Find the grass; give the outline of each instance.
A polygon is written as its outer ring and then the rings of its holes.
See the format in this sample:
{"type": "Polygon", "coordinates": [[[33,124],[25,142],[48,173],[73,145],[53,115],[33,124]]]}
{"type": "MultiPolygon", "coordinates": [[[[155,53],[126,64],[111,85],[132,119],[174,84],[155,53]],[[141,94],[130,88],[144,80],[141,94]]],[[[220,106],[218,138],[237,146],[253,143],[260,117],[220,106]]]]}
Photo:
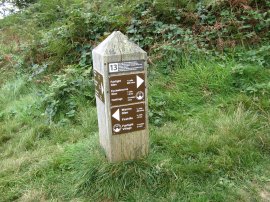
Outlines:
{"type": "Polygon", "coordinates": [[[149,156],[142,160],[111,164],[107,162],[98,142],[98,132],[95,107],[85,105],[86,100],[78,98],[78,112],[75,123],[46,125],[46,117],[41,115],[39,91],[43,87],[27,81],[27,77],[18,77],[13,71],[5,70],[11,77],[3,82],[0,89],[0,183],[1,201],[30,201],[41,200],[64,201],[70,200],[79,201],[212,201],[246,201],[261,200],[269,195],[269,172],[270,134],[269,113],[263,114],[261,110],[265,105],[253,105],[254,97],[238,91],[233,84],[232,67],[234,62],[230,60],[225,62],[198,60],[196,64],[181,65],[177,63],[173,66],[173,70],[167,71],[164,75],[162,64],[150,66],[150,106],[151,122],[150,129],[151,147],[149,156]]]}
{"type": "MultiPolygon", "coordinates": [[[[103,32],[120,28],[124,32],[132,25],[135,11],[143,17],[136,19],[147,25],[155,19],[161,22],[163,17],[168,20],[167,25],[171,23],[171,14],[165,15],[163,11],[172,12],[163,6],[144,11],[142,1],[127,1],[123,2],[113,1],[94,1],[90,4],[80,0],[73,1],[69,4],[60,0],[60,6],[52,1],[43,0],[25,12],[6,18],[0,26],[0,201],[165,201],[266,201],[270,199],[270,112],[270,92],[267,86],[270,81],[270,69],[259,65],[258,60],[267,63],[267,51],[249,50],[251,57],[246,61],[235,59],[240,55],[227,54],[225,49],[219,57],[195,53],[184,48],[180,51],[166,50],[166,31],[160,36],[158,29],[148,30],[148,26],[137,27],[145,33],[150,32],[145,41],[150,52],[157,54],[150,58],[149,77],[150,153],[145,159],[109,164],[99,144],[96,108],[93,106],[91,82],[84,82],[88,77],[89,58],[86,54],[90,51],[89,44],[95,44],[108,34],[103,32]],[[74,104],[75,117],[63,119],[65,112],[58,114],[54,122],[49,124],[43,104],[44,94],[57,94],[51,99],[63,102],[60,111],[68,102],[74,104]],[[49,65],[47,75],[40,74],[36,79],[28,79],[43,65],[49,65]],[[87,92],[77,93],[76,85],[81,85],[81,90],[87,88],[87,92]],[[61,85],[67,91],[76,92],[73,94],[66,93],[64,100],[61,85]],[[163,53],[152,51],[160,49],[159,45],[165,45],[163,53]],[[152,45],[147,42],[151,33],[154,37],[152,45]],[[111,2],[118,2],[113,8],[111,2]],[[77,48],[70,52],[70,47],[77,48]],[[77,63],[83,63],[79,68],[77,63]],[[163,59],[157,59],[163,55],[163,59]],[[75,68],[84,69],[79,71],[75,68]]],[[[190,24],[182,20],[177,26],[189,29],[190,24]]],[[[169,41],[186,36],[172,36],[169,41]]],[[[205,1],[207,6],[215,1],[205,1]]],[[[196,39],[189,38],[190,42],[196,39]]]]}

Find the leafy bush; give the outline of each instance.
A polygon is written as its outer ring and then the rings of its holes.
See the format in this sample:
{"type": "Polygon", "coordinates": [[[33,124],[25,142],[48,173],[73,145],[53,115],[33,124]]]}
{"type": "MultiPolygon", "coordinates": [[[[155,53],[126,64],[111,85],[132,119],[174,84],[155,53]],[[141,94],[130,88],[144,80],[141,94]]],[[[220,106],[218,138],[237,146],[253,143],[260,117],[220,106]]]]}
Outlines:
{"type": "MultiPolygon", "coordinates": [[[[197,2],[184,0],[178,1],[172,0],[164,2],[159,0],[155,1],[151,0],[124,2],[113,0],[109,2],[94,0],[91,4],[81,0],[72,0],[68,1],[62,0],[53,1],[47,0],[40,0],[20,14],[20,23],[25,24],[26,30],[30,27],[38,31],[32,34],[28,43],[20,47],[20,53],[14,53],[14,66],[31,74],[30,78],[34,81],[41,75],[47,75],[50,79],[52,74],[57,74],[50,85],[50,89],[46,96],[45,102],[46,113],[49,118],[49,122],[61,120],[60,116],[74,117],[76,109],[76,98],[80,93],[81,85],[85,86],[87,76],[82,78],[79,73],[71,74],[64,72],[74,66],[74,71],[83,71],[91,66],[91,51],[99,42],[103,40],[114,30],[120,30],[127,34],[132,40],[148,52],[150,64],[161,63],[159,70],[163,75],[171,75],[176,69],[176,64],[183,68],[194,63],[199,58],[205,55],[209,58],[214,55],[216,59],[225,60],[227,54],[232,54],[239,64],[259,64],[263,67],[268,67],[269,61],[269,45],[264,42],[269,40],[269,11],[270,5],[265,1],[258,2],[252,1],[244,1],[240,4],[235,1],[221,1],[221,3],[210,3],[206,1],[197,2]],[[248,52],[234,51],[240,46],[250,46],[248,52]],[[109,9],[113,3],[115,9],[109,9]],[[83,82],[76,83],[77,79],[83,82]]],[[[245,74],[241,74],[242,69],[245,73],[249,68],[239,69],[233,69],[233,76],[236,88],[244,91],[250,87],[257,89],[265,89],[268,82],[267,80],[258,81],[255,75],[250,74],[245,78],[245,74]],[[257,84],[263,86],[254,88],[257,84]]],[[[163,109],[164,105],[162,98],[152,101],[153,109],[150,116],[157,126],[167,118],[174,119],[174,115],[165,114],[163,109]]],[[[89,100],[94,97],[92,92],[89,100]]]]}
{"type": "Polygon", "coordinates": [[[248,65],[236,65],[232,70],[232,75],[234,79],[234,86],[242,91],[250,94],[263,95],[269,95],[270,93],[270,86],[269,69],[264,69],[263,67],[248,65]]]}
{"type": "Polygon", "coordinates": [[[45,108],[46,108],[45,113],[47,117],[50,124],[55,121],[61,121],[61,119],[65,117],[72,118],[75,116],[77,107],[77,101],[76,97],[83,97],[88,100],[93,104],[94,102],[94,86],[93,81],[90,77],[90,70],[92,69],[83,70],[70,67],[70,68],[66,69],[65,74],[57,75],[56,74],[56,78],[49,87],[49,91],[45,93],[43,101],[45,108]]]}
{"type": "Polygon", "coordinates": [[[263,67],[270,68],[270,45],[263,45],[257,49],[253,49],[245,51],[239,52],[238,51],[237,56],[238,60],[242,62],[243,63],[249,63],[259,65],[263,67]]]}
{"type": "Polygon", "coordinates": [[[36,0],[2,0],[2,2],[7,2],[12,3],[18,7],[20,8],[24,8],[30,5],[31,4],[35,3],[38,1],[36,0]]]}

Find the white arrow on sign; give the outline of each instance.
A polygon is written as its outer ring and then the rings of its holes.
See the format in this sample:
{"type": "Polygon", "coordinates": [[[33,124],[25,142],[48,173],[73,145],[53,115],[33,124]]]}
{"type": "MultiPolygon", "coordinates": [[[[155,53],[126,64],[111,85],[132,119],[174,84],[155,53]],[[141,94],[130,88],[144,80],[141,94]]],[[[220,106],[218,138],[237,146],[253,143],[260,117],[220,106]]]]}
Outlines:
{"type": "Polygon", "coordinates": [[[111,116],[114,118],[119,121],[120,121],[120,110],[119,109],[111,116]]]}
{"type": "Polygon", "coordinates": [[[139,88],[142,84],[144,81],[143,79],[138,76],[136,76],[137,84],[137,88],[139,88]]]}

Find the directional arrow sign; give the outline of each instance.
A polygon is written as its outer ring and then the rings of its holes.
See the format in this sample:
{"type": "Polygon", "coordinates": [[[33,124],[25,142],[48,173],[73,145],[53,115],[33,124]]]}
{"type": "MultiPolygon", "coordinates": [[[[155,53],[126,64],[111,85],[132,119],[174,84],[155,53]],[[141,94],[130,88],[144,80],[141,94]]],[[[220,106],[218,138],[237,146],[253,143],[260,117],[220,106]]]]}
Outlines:
{"type": "Polygon", "coordinates": [[[101,75],[98,71],[94,70],[94,76],[95,82],[94,80],[95,88],[95,93],[96,97],[100,99],[103,103],[105,102],[104,93],[103,77],[102,74],[101,75]]]}
{"type": "Polygon", "coordinates": [[[142,78],[137,75],[136,77],[137,83],[137,88],[139,88],[142,84],[144,81],[142,78]]]}
{"type": "Polygon", "coordinates": [[[117,135],[142,130],[144,130],[146,126],[146,120],[145,103],[136,103],[138,104],[126,105],[120,106],[116,108],[111,108],[111,113],[113,118],[111,118],[112,131],[113,135],[117,135]]]}
{"type": "MultiPolygon", "coordinates": [[[[129,104],[136,103],[139,101],[144,101],[145,97],[145,82],[146,84],[145,78],[145,74],[143,73],[139,73],[135,74],[119,75],[114,75],[109,77],[109,89],[108,93],[110,94],[110,100],[111,106],[116,106],[129,104]]],[[[104,94],[106,94],[105,90],[104,89],[104,94]]],[[[115,112],[113,110],[112,114],[115,112]]],[[[121,114],[121,109],[120,112],[121,114]]]]}
{"type": "Polygon", "coordinates": [[[119,121],[120,121],[120,110],[119,109],[111,116],[114,118],[119,121]]]}

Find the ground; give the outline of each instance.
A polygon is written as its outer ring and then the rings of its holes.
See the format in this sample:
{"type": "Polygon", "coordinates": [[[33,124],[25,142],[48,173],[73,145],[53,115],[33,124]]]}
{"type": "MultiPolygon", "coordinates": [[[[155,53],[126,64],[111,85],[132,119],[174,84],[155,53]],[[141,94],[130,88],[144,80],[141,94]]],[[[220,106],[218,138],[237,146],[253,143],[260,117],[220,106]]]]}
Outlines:
{"type": "MultiPolygon", "coordinates": [[[[34,26],[24,29],[18,25],[14,28],[0,30],[0,182],[0,201],[158,201],[270,201],[270,157],[270,98],[269,94],[270,70],[266,65],[268,60],[255,54],[263,52],[266,45],[257,52],[245,48],[233,53],[218,53],[205,55],[187,50],[170,55],[168,49],[173,48],[168,46],[164,54],[149,54],[149,102],[150,132],[150,154],[143,159],[112,164],[108,162],[99,143],[97,118],[92,81],[92,66],[85,61],[89,55],[86,51],[82,58],[76,56],[84,66],[66,65],[69,58],[63,58],[62,45],[66,43],[62,39],[42,49],[39,44],[28,47],[36,37],[43,42],[36,34],[34,26]],[[33,64],[31,71],[24,66],[24,60],[40,63],[50,57],[62,65],[62,69],[50,69],[44,74],[37,72],[45,66],[33,64]],[[256,55],[252,58],[244,58],[243,53],[256,55]],[[58,54],[47,55],[47,51],[58,54]],[[16,33],[19,26],[21,34],[16,33]]],[[[45,39],[51,39],[51,32],[42,30],[45,39]]],[[[75,35],[74,40],[83,40],[80,35],[75,35]]],[[[65,34],[64,26],[57,35],[65,34]]],[[[47,31],[48,27],[44,19],[43,28],[47,31]]],[[[78,16],[71,12],[77,21],[78,16]]],[[[169,30],[175,28],[162,26],[169,30]]]]}

